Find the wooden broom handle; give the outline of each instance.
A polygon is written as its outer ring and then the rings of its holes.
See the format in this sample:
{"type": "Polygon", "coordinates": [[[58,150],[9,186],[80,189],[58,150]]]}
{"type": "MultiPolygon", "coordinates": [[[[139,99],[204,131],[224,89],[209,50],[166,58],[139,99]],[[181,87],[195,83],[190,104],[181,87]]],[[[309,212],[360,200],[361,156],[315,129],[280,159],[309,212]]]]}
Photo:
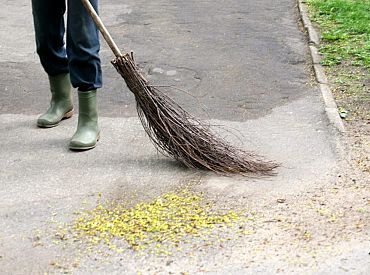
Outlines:
{"type": "Polygon", "coordinates": [[[90,0],[80,0],[82,1],[82,3],[93,20],[104,38],[116,57],[121,57],[122,55],[121,51],[119,49],[106,28],[94,8],[89,1],[90,0]]]}

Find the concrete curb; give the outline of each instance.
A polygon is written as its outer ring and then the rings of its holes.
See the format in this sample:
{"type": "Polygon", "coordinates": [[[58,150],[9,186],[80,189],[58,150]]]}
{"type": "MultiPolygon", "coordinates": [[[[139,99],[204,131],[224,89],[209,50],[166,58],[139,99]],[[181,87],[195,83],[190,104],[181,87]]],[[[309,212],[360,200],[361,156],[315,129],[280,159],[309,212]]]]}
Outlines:
{"type": "Polygon", "coordinates": [[[317,32],[314,28],[308,16],[307,8],[304,0],[298,0],[298,7],[300,14],[301,19],[303,23],[305,29],[307,30],[310,44],[309,47],[316,79],[319,84],[320,89],[324,100],[326,113],[331,124],[341,133],[345,133],[345,128],[342,120],[339,115],[337,106],[332,93],[328,85],[328,81],[326,76],[322,65],[320,64],[321,58],[318,51],[318,48],[320,44],[320,37],[317,32]]]}

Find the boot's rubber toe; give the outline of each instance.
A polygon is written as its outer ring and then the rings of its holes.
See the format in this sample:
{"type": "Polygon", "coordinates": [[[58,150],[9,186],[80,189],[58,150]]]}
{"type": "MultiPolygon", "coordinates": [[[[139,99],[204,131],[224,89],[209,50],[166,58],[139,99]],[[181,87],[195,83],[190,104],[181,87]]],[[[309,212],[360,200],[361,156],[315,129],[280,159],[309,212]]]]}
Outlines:
{"type": "Polygon", "coordinates": [[[69,145],[69,149],[76,151],[82,151],[91,149],[95,148],[100,138],[100,133],[98,133],[97,137],[91,137],[91,136],[87,138],[82,136],[83,137],[75,137],[71,140],[69,145]]]}
{"type": "Polygon", "coordinates": [[[59,117],[55,117],[55,115],[53,115],[46,113],[40,116],[37,121],[37,126],[41,128],[51,128],[59,125],[60,122],[65,119],[71,118],[73,115],[73,109],[64,114],[61,118],[59,117]]]}

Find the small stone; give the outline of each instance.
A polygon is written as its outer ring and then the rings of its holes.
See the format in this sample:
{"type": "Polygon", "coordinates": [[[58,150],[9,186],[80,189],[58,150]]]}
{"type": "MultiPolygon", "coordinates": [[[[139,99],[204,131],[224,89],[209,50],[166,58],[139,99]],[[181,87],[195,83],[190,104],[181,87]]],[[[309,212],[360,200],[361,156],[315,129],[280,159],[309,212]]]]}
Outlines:
{"type": "Polygon", "coordinates": [[[175,70],[170,70],[166,72],[166,75],[169,76],[173,76],[177,74],[177,71],[175,70]]]}
{"type": "Polygon", "coordinates": [[[284,199],[280,198],[282,199],[277,199],[277,202],[280,203],[285,203],[286,201],[286,199],[284,199]]]}
{"type": "Polygon", "coordinates": [[[173,262],[173,260],[169,260],[166,262],[166,266],[168,266],[172,264],[173,262]]]}
{"type": "Polygon", "coordinates": [[[164,70],[158,67],[154,68],[153,68],[152,72],[155,73],[163,74],[164,70]]]}

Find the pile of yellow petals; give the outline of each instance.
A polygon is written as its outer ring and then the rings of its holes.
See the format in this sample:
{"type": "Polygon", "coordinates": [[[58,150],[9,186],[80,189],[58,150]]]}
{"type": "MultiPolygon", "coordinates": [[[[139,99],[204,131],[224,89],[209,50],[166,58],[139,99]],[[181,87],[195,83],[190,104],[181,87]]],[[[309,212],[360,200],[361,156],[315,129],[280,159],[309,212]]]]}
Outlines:
{"type": "Polygon", "coordinates": [[[183,191],[179,193],[169,193],[161,196],[148,203],[140,203],[131,208],[127,208],[122,205],[117,203],[103,204],[99,203],[95,209],[83,212],[77,219],[72,226],[73,235],[75,240],[87,239],[90,243],[97,244],[103,242],[107,244],[111,249],[117,249],[116,245],[111,244],[113,240],[121,239],[125,240],[129,247],[135,250],[141,250],[150,246],[159,247],[164,243],[178,246],[185,236],[205,237],[214,234],[214,231],[220,228],[229,227],[233,226],[239,219],[239,215],[232,211],[220,214],[214,213],[210,202],[207,202],[199,195],[194,194],[188,191],[183,191]]]}

